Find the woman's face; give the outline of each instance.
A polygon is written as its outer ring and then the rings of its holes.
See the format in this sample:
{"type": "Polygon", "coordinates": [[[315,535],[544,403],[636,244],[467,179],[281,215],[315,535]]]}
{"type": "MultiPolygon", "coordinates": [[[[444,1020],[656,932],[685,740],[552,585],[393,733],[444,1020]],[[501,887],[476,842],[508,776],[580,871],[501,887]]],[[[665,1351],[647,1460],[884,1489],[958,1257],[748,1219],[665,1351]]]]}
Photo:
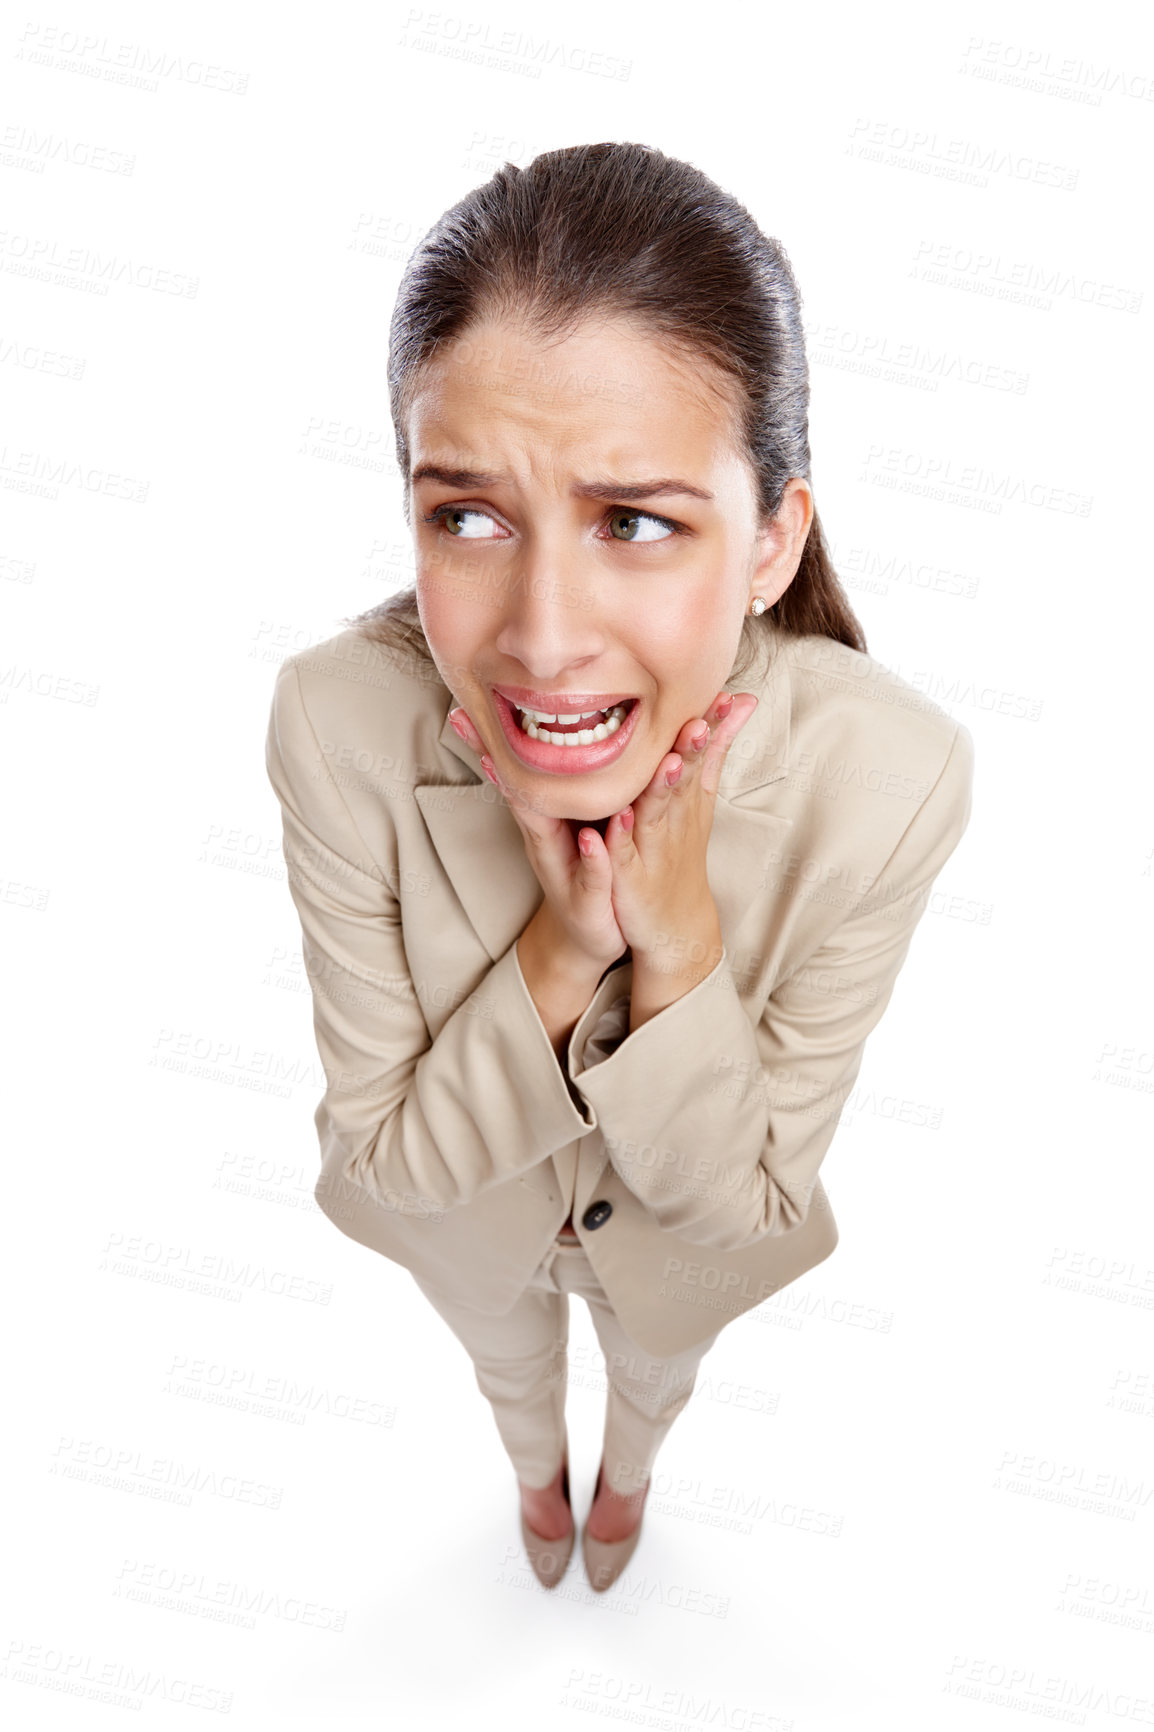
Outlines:
{"type": "Polygon", "coordinates": [[[685,723],[703,713],[729,676],[753,595],[772,605],[794,575],[813,513],[809,488],[793,479],[773,523],[759,533],[753,475],[734,442],[730,405],[716,370],[683,357],[623,319],[586,321],[563,341],[541,342],[516,323],[478,325],[424,372],[409,415],[411,507],[419,614],[439,673],[474,725],[503,783],[543,815],[601,824],[641,794],[685,723]],[[585,748],[529,738],[501,692],[524,707],[562,717],[606,708],[617,699],[635,699],[619,728],[585,748]]]}

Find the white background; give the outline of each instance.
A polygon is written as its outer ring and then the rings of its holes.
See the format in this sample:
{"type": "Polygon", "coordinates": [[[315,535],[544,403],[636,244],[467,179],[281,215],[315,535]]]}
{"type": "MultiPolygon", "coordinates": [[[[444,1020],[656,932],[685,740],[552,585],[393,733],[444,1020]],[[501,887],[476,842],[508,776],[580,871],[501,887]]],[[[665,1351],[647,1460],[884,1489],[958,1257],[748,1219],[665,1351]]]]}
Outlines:
{"type": "MultiPolygon", "coordinates": [[[[19,1726],[191,1725],[566,1728],[590,1723],[868,1732],[933,1727],[1154,1724],[1154,1399],[1149,942],[1154,836],[1148,778],[1149,213],[1154,44],[1129,4],[636,9],[599,5],[448,12],[360,3],[285,12],[222,3],[12,12],[0,35],[0,436],[6,1059],[7,1528],[26,1542],[5,1573],[4,1684],[19,1726]],[[321,1075],[263,746],[276,665],[409,578],[385,383],[387,326],[403,261],[440,212],[506,161],[602,138],[645,141],[698,164],[787,246],[809,324],[815,499],[870,650],[972,729],[977,757],[973,822],[938,884],[823,1171],[842,1233],[833,1259],[725,1331],[659,1458],[641,1547],[609,1596],[589,1592],[578,1559],[553,1595],[536,1586],[520,1552],[514,1477],[465,1354],[400,1269],[344,1240],[312,1202],[321,1075]]],[[[605,1398],[587,1310],[573,1304],[569,1414],[578,1520],[592,1492],[605,1398]]]]}

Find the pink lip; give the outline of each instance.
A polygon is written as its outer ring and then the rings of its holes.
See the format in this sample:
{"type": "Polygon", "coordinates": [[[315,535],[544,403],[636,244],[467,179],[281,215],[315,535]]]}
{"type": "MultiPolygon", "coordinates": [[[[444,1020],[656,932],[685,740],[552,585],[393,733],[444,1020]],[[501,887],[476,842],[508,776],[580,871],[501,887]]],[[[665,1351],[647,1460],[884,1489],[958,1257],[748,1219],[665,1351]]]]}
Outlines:
{"type": "MultiPolygon", "coordinates": [[[[543,773],[576,774],[599,770],[613,763],[624,751],[634,730],[642,702],[636,701],[619,727],[608,739],[585,746],[555,746],[546,741],[535,740],[522,731],[503,692],[494,688],[495,705],[506,738],[516,757],[528,767],[543,773]]],[[[546,704],[530,703],[526,697],[527,707],[541,709],[547,713],[572,713],[567,711],[551,712],[546,704]]],[[[581,706],[590,709],[605,707],[582,698],[581,706]]]]}
{"type": "Polygon", "coordinates": [[[606,710],[618,703],[633,699],[637,695],[630,693],[608,694],[547,694],[525,688],[505,687],[493,687],[494,691],[522,709],[531,709],[546,714],[590,714],[596,710],[606,710]]]}

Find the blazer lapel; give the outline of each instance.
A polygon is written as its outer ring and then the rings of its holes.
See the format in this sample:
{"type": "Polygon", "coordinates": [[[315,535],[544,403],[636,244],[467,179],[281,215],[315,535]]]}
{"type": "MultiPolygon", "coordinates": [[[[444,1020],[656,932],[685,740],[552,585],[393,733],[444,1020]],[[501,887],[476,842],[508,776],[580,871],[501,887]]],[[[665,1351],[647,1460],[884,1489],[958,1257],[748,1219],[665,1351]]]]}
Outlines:
{"type": "MultiPolygon", "coordinates": [[[[526,855],[521,831],[498,789],[481,774],[472,784],[418,784],[413,790],[434,847],[467,918],[493,962],[498,961],[518,937],[543,899],[543,891],[526,855]]],[[[446,718],[439,742],[460,757],[465,750],[446,718]]],[[[447,708],[456,707],[452,697],[447,708]]]]}
{"type": "MultiPolygon", "coordinates": [[[[791,694],[787,661],[776,632],[775,652],[763,680],[750,688],[759,691],[759,706],[731,745],[719,784],[707,854],[707,870],[725,941],[731,954],[764,948],[765,926],[764,895],[758,893],[791,828],[793,820],[774,808],[773,785],[785,779],[789,771],[791,694]]],[[[544,894],[526,855],[521,830],[498,790],[479,772],[475,755],[457,736],[447,718],[456,701],[446,690],[439,745],[473,774],[470,782],[422,783],[413,790],[436,853],[470,924],[494,963],[509,949],[539,905],[544,894]]]]}

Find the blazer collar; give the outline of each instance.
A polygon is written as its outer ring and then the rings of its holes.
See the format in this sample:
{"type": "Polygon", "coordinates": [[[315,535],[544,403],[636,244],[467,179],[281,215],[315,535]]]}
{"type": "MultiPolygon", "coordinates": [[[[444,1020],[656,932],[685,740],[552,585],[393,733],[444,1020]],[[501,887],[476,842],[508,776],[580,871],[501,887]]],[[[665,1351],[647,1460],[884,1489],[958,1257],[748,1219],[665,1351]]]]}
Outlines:
{"type": "MultiPolygon", "coordinates": [[[[764,916],[758,924],[759,890],[764,884],[769,866],[793,822],[774,808],[774,785],[787,776],[790,762],[791,691],[785,633],[770,625],[770,653],[762,673],[753,672],[739,688],[759,695],[759,706],[733,742],[722,769],[707,854],[708,876],[730,956],[743,949],[742,930],[748,921],[751,945],[764,940],[764,916]]],[[[520,829],[500,792],[480,772],[475,754],[459,739],[447,718],[456,701],[446,688],[437,689],[442,723],[437,743],[451,758],[469,771],[471,780],[420,783],[412,790],[435,849],[470,924],[494,963],[510,948],[542,901],[542,888],[529,863],[520,829]]]]}

